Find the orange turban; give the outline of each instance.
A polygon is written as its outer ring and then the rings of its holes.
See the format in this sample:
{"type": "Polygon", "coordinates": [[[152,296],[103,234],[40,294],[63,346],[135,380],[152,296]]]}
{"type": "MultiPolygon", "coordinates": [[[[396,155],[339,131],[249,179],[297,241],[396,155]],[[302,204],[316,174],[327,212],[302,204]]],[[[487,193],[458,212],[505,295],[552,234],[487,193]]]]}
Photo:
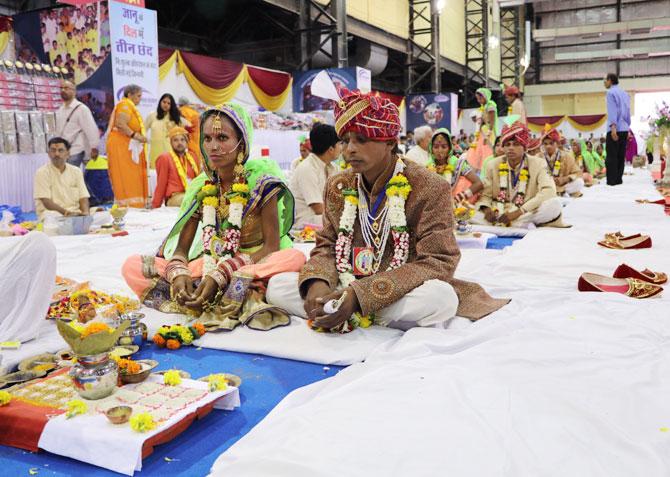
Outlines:
{"type": "Polygon", "coordinates": [[[171,139],[176,136],[181,135],[187,136],[186,137],[188,141],[189,135],[189,134],[187,130],[180,126],[175,126],[168,131],[168,137],[171,139]]]}

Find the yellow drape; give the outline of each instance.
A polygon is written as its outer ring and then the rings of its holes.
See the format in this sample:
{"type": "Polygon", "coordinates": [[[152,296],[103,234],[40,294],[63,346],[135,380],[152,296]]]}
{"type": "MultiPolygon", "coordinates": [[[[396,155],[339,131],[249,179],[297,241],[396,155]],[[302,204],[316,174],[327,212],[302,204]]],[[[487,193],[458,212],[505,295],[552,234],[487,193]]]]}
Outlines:
{"type": "Polygon", "coordinates": [[[607,117],[605,114],[598,122],[588,125],[582,125],[573,120],[568,116],[567,119],[572,126],[579,131],[585,132],[589,132],[594,130],[602,126],[606,121],[607,117]]]}
{"type": "Polygon", "coordinates": [[[201,82],[191,71],[181,56],[180,52],[177,52],[177,62],[178,72],[183,73],[192,89],[199,98],[207,104],[214,105],[226,102],[232,100],[235,94],[244,81],[247,76],[246,64],[244,65],[236,79],[224,88],[218,89],[210,87],[201,82]]]}
{"type": "Polygon", "coordinates": [[[6,48],[9,42],[9,32],[5,31],[0,33],[0,54],[2,54],[6,48]]]}
{"type": "MultiPolygon", "coordinates": [[[[542,132],[544,132],[546,124],[539,125],[529,122],[528,125],[529,129],[533,132],[537,133],[542,132]]],[[[553,123],[546,123],[549,124],[550,128],[556,128],[562,123],[565,118],[565,116],[563,116],[557,121],[553,123]]]]}
{"type": "Polygon", "coordinates": [[[159,77],[160,81],[164,80],[169,72],[176,64],[178,73],[182,73],[197,96],[206,104],[214,105],[232,100],[243,83],[248,83],[251,92],[254,97],[260,106],[270,111],[275,111],[281,108],[286,101],[292,88],[292,78],[285,89],[278,95],[272,96],[264,92],[253,80],[248,73],[246,65],[244,65],[240,72],[233,82],[224,88],[219,89],[208,86],[199,80],[188,67],[184,61],[179,50],[176,50],[163,64],[159,66],[159,77]]]}
{"type": "Polygon", "coordinates": [[[159,79],[160,81],[164,80],[167,75],[174,65],[177,58],[178,51],[176,49],[171,56],[161,65],[159,67],[159,79]]]}
{"type": "MultiPolygon", "coordinates": [[[[285,102],[292,87],[292,78],[283,92],[276,96],[271,96],[262,91],[256,84],[247,72],[247,81],[250,89],[254,97],[260,105],[267,110],[271,111],[275,111],[281,108],[284,103],[285,102]]],[[[245,67],[245,73],[247,71],[245,67]]]]}

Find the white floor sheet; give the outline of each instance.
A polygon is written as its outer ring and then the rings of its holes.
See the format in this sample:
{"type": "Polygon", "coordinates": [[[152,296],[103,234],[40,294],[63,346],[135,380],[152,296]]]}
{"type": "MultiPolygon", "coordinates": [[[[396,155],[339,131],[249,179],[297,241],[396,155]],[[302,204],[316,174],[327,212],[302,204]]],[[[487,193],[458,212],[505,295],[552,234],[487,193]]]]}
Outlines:
{"type": "Polygon", "coordinates": [[[660,206],[636,204],[634,198],[657,198],[647,170],[624,176],[624,185],[613,188],[601,185],[586,190],[584,198],[567,203],[564,222],[574,224],[573,229],[537,229],[499,254],[481,254],[478,260],[464,261],[458,275],[482,283],[493,295],[512,297],[512,303],[491,316],[470,325],[446,330],[412,329],[396,342],[379,348],[363,363],[351,366],[335,376],[290,393],[258,426],[216,460],[211,473],[216,476],[401,476],[552,476],[653,477],[670,475],[670,295],[669,289],[659,298],[637,300],[616,294],[576,292],[578,276],[587,271],[610,275],[620,263],[670,273],[670,220],[660,206]],[[608,250],[595,245],[605,233],[619,230],[627,234],[640,232],[652,235],[654,248],[643,250],[608,250]]]}

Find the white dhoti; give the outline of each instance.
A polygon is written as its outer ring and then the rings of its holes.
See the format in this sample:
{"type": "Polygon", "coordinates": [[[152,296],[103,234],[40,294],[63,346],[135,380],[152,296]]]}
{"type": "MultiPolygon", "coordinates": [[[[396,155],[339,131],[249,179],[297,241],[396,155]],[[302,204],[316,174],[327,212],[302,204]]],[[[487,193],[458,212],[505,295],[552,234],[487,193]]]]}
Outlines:
{"type": "MultiPolygon", "coordinates": [[[[562,212],[562,204],[560,198],[556,197],[544,201],[535,211],[525,213],[511,223],[509,227],[518,228],[527,228],[542,225],[558,219],[562,212]]],[[[485,218],[483,212],[477,211],[471,220],[472,224],[488,226],[492,226],[485,218]]]]}
{"type": "Polygon", "coordinates": [[[569,195],[571,195],[581,193],[585,185],[583,178],[579,178],[565,185],[565,192],[569,195]]]}
{"type": "Polygon", "coordinates": [[[46,317],[54,286],[56,273],[56,248],[48,237],[40,232],[32,232],[25,236],[4,238],[0,242],[0,308],[0,341],[18,341],[25,342],[37,337],[46,317]]]}
{"type": "MultiPolygon", "coordinates": [[[[398,301],[375,313],[377,320],[387,326],[404,330],[419,326],[424,327],[440,325],[455,316],[459,301],[455,291],[451,285],[439,280],[429,280],[408,293],[398,301]]],[[[304,309],[304,300],[300,297],[298,289],[298,273],[290,272],[276,275],[269,280],[266,297],[268,303],[284,309],[291,315],[306,318],[306,313],[304,309]]]]}

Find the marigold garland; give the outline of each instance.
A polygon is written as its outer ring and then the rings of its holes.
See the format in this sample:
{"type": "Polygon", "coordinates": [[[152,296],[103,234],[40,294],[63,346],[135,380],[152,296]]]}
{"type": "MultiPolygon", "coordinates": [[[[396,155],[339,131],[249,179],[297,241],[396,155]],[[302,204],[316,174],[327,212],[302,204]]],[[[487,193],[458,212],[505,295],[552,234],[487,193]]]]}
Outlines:
{"type": "Polygon", "coordinates": [[[178,349],[183,345],[187,346],[192,344],[194,340],[198,339],[206,333],[205,327],[200,322],[196,322],[188,326],[179,324],[175,325],[162,325],[152,339],[155,344],[161,348],[166,347],[173,350],[178,349]]]}
{"type": "Polygon", "coordinates": [[[84,401],[80,400],[72,400],[66,403],[67,409],[65,416],[67,420],[77,415],[84,414],[88,411],[88,406],[84,401]]]}
{"type": "MultiPolygon", "coordinates": [[[[409,232],[407,226],[405,212],[405,202],[412,188],[407,178],[401,171],[392,177],[387,184],[385,193],[387,197],[389,209],[389,217],[393,242],[393,254],[387,270],[394,270],[406,263],[409,253],[409,232]]],[[[337,240],[335,246],[335,263],[339,276],[338,285],[339,289],[345,289],[356,279],[354,275],[351,254],[353,246],[353,233],[359,205],[358,189],[348,188],[343,190],[344,206],[340,220],[337,240]]],[[[329,330],[315,327],[312,320],[308,320],[308,325],[316,331],[346,333],[358,327],[366,328],[374,323],[375,315],[367,316],[356,313],[340,325],[329,330]]],[[[361,180],[358,174],[355,180],[361,180]]]]}
{"type": "Polygon", "coordinates": [[[133,431],[142,433],[153,430],[157,425],[152,415],[146,412],[144,413],[139,413],[135,415],[130,418],[130,426],[133,431]]]}
{"type": "Polygon", "coordinates": [[[104,332],[113,333],[114,330],[104,323],[97,322],[93,322],[85,326],[81,334],[81,338],[85,338],[93,334],[104,332]]]}
{"type": "Polygon", "coordinates": [[[222,391],[227,389],[228,385],[225,376],[219,374],[215,374],[208,377],[209,389],[210,392],[222,391]]]}
{"type": "Polygon", "coordinates": [[[175,370],[170,370],[165,372],[163,376],[164,380],[164,384],[170,386],[178,386],[182,381],[181,375],[179,371],[175,370]]]}
{"type": "Polygon", "coordinates": [[[510,195],[509,190],[510,185],[509,182],[510,167],[507,161],[501,162],[499,166],[499,180],[500,190],[496,199],[497,205],[497,210],[500,215],[505,213],[505,204],[511,200],[518,208],[524,204],[527,185],[529,178],[529,172],[528,168],[525,164],[525,157],[522,163],[518,181],[510,195]]]}
{"type": "Polygon", "coordinates": [[[0,406],[4,406],[9,404],[12,400],[12,396],[9,392],[5,391],[0,391],[0,406]]]}

